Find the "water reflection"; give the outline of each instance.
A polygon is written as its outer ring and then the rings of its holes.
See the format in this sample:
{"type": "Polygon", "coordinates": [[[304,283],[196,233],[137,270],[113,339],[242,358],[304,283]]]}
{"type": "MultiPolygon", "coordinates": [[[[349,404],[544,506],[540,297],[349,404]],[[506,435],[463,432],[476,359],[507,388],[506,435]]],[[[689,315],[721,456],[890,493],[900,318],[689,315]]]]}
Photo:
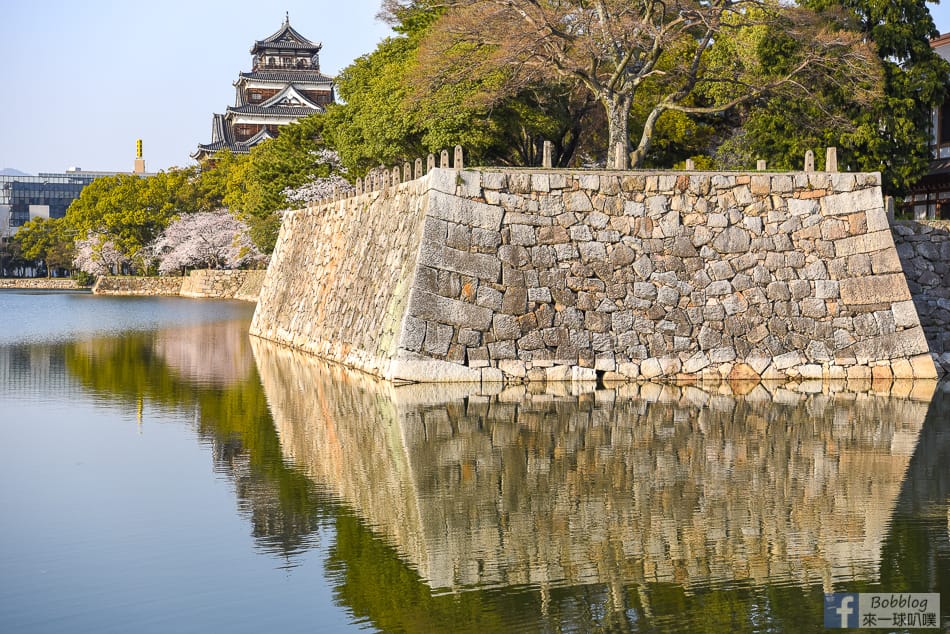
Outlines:
{"type": "Polygon", "coordinates": [[[266,552],[277,554],[292,567],[296,555],[312,547],[322,515],[312,500],[314,485],[284,462],[257,373],[247,334],[248,319],[239,319],[147,331],[137,331],[53,344],[23,344],[0,346],[0,397],[32,398],[49,402],[51,393],[55,398],[70,400],[93,397],[103,407],[117,410],[147,426],[151,411],[161,412],[193,425],[200,440],[211,447],[215,471],[233,482],[239,508],[249,519],[258,545],[266,552]]]}
{"type": "MultiPolygon", "coordinates": [[[[814,631],[821,628],[822,591],[950,591],[950,538],[948,532],[950,433],[946,421],[950,395],[932,384],[799,386],[794,389],[756,387],[717,391],[651,386],[574,393],[564,387],[535,393],[522,390],[490,392],[470,387],[390,386],[244,335],[240,321],[170,328],[56,344],[0,346],[0,396],[63,389],[67,399],[91,395],[104,406],[145,413],[157,408],[194,427],[200,441],[211,446],[215,470],[228,479],[259,550],[283,567],[301,566],[315,544],[327,545],[324,571],[337,603],[357,622],[387,631],[541,631],[611,629],[626,631],[814,631]]],[[[164,545],[163,557],[174,558],[178,545],[164,545]]]]}
{"type": "Polygon", "coordinates": [[[254,350],[285,455],[357,509],[434,588],[603,583],[622,585],[667,582],[688,587],[730,582],[820,584],[829,589],[839,580],[876,579],[888,523],[929,405],[927,386],[918,386],[918,400],[854,392],[806,393],[760,387],[743,396],[706,392],[693,387],[630,386],[627,394],[605,391],[584,394],[504,392],[488,396],[475,388],[456,387],[453,395],[426,386],[394,387],[331,368],[310,357],[254,341],[254,350]]]}

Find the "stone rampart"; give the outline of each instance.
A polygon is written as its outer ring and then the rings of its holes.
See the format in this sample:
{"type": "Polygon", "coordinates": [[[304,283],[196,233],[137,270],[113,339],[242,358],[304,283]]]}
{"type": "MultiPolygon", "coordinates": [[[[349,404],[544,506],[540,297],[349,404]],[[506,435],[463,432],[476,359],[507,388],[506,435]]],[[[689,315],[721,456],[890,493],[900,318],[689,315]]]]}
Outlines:
{"type": "Polygon", "coordinates": [[[100,276],[92,288],[92,293],[100,295],[138,296],[175,296],[179,295],[184,278],[180,277],[152,277],[130,276],[100,276]]]}
{"type": "Polygon", "coordinates": [[[252,292],[250,287],[244,288],[250,278],[259,278],[258,285],[262,282],[264,271],[228,270],[193,270],[183,281],[180,292],[180,296],[195,298],[235,298],[244,291],[243,296],[249,296],[252,292]]]}
{"type": "Polygon", "coordinates": [[[893,230],[897,251],[924,331],[931,351],[943,371],[950,371],[950,221],[902,221],[894,224],[893,230]]]}
{"type": "Polygon", "coordinates": [[[105,295],[158,296],[179,296],[193,298],[235,299],[256,302],[266,271],[224,270],[194,270],[186,277],[103,276],[99,278],[93,288],[93,293],[105,295]]]}
{"type": "Polygon", "coordinates": [[[78,285],[75,280],[68,278],[0,278],[0,289],[19,289],[42,290],[82,290],[85,288],[78,285]]]}
{"type": "Polygon", "coordinates": [[[392,380],[439,381],[776,379],[934,377],[935,370],[889,229],[877,174],[800,173],[586,172],[539,170],[456,170],[439,168],[418,179],[288,214],[282,227],[250,332],[392,380]]]}

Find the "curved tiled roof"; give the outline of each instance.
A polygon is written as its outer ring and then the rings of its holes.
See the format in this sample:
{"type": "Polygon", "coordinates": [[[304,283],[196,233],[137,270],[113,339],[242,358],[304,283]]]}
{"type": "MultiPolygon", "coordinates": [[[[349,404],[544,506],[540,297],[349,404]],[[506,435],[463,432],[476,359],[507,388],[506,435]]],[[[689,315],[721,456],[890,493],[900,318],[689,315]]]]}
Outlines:
{"type": "Polygon", "coordinates": [[[323,110],[306,107],[284,107],[282,106],[264,107],[252,105],[245,105],[238,107],[228,107],[226,112],[238,114],[254,114],[293,117],[303,117],[323,110]]]}
{"type": "Polygon", "coordinates": [[[310,49],[318,51],[322,48],[322,44],[313,42],[303,36],[289,25],[289,15],[281,27],[277,32],[262,40],[255,41],[250,53],[255,53],[262,48],[273,49],[289,49],[293,50],[310,49]]]}
{"type": "Polygon", "coordinates": [[[240,72],[239,78],[251,79],[260,81],[287,82],[303,82],[326,83],[332,83],[333,79],[317,71],[311,70],[287,70],[271,71],[268,70],[264,71],[240,72]]]}

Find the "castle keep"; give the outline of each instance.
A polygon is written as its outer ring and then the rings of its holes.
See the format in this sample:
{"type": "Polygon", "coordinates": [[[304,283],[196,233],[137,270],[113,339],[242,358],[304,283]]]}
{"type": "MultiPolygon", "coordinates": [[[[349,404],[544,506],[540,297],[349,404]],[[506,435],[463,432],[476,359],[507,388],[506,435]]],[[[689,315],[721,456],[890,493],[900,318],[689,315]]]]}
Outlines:
{"type": "Polygon", "coordinates": [[[200,162],[209,159],[216,151],[227,150],[236,154],[247,154],[253,146],[267,139],[276,137],[280,126],[288,124],[308,115],[324,111],[324,106],[334,102],[332,79],[320,72],[319,54],[322,44],[310,41],[290,26],[289,16],[278,31],[263,40],[256,41],[250,50],[252,57],[252,72],[242,72],[234,83],[236,90],[235,105],[227,108],[225,114],[214,114],[211,143],[199,145],[192,157],[200,162]]]}

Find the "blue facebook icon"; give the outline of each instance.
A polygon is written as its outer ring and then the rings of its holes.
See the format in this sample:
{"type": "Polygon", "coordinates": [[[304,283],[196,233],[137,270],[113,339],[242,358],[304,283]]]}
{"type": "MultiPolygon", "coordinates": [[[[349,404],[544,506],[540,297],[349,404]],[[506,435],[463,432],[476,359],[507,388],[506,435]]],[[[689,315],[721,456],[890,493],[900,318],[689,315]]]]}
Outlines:
{"type": "Polygon", "coordinates": [[[825,595],[824,602],[824,628],[859,628],[858,601],[858,593],[835,593],[825,595]]]}

